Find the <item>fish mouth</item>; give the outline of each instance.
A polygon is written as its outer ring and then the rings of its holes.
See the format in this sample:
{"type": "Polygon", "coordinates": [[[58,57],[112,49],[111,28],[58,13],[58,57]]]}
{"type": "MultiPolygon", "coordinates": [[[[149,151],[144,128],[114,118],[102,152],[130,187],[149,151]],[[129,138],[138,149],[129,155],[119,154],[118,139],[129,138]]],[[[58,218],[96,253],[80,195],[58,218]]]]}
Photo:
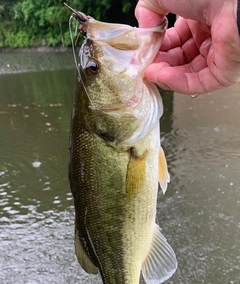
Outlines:
{"type": "Polygon", "coordinates": [[[138,49],[141,44],[142,40],[142,36],[148,34],[149,34],[151,38],[151,34],[164,34],[166,30],[168,25],[168,21],[166,17],[165,17],[161,25],[153,27],[147,28],[137,28],[122,24],[111,24],[103,22],[98,21],[92,18],[87,21],[87,37],[95,41],[99,41],[107,44],[117,49],[122,50],[134,50],[138,49]]]}
{"type": "Polygon", "coordinates": [[[160,48],[168,23],[167,17],[165,18],[162,24],[158,26],[149,28],[137,28],[122,24],[111,24],[97,21],[91,17],[87,22],[86,29],[86,36],[102,50],[104,62],[116,62],[118,66],[124,66],[126,69],[130,66],[137,69],[137,73],[141,73],[143,77],[148,66],[152,63],[160,48]]]}

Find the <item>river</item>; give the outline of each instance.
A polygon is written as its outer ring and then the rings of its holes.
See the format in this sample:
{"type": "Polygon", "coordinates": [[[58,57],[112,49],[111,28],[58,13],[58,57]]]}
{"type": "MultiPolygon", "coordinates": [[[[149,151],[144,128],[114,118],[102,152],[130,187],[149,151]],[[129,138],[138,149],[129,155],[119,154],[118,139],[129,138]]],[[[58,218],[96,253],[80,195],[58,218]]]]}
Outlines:
{"type": "MultiPolygon", "coordinates": [[[[100,284],[101,280],[96,276],[89,276],[83,272],[77,262],[74,251],[74,213],[73,202],[68,182],[68,141],[72,102],[75,84],[75,73],[73,59],[71,53],[14,53],[0,54],[0,219],[0,283],[7,284],[63,284],[67,283],[100,284]]],[[[157,218],[164,234],[175,251],[178,259],[179,266],[177,271],[167,284],[240,284],[240,110],[240,84],[227,89],[193,98],[180,94],[163,92],[165,113],[161,121],[162,144],[165,150],[171,177],[171,182],[165,195],[159,194],[157,218]]]]}

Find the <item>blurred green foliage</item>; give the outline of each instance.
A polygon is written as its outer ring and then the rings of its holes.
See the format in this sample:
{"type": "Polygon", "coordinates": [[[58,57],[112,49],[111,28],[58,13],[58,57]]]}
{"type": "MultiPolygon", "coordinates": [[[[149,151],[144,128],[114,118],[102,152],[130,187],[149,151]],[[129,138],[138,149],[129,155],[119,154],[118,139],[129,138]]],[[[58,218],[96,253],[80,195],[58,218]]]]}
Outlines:
{"type": "MultiPolygon", "coordinates": [[[[69,17],[71,13],[68,9],[63,6],[63,1],[57,0],[20,0],[2,0],[0,4],[0,47],[11,47],[15,48],[20,47],[49,46],[66,46],[70,45],[69,29],[68,24],[69,17]]],[[[72,0],[65,2],[75,9],[93,17],[99,20],[113,22],[118,22],[131,24],[135,24],[134,13],[134,9],[137,1],[131,0],[72,0]]]]}

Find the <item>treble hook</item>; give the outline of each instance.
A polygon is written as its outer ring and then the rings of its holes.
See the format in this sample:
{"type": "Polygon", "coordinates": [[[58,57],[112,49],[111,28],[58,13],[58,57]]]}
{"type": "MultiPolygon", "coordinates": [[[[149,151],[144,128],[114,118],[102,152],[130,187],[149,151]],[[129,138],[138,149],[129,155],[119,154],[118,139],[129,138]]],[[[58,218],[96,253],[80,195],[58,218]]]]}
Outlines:
{"type": "Polygon", "coordinates": [[[86,23],[88,20],[87,16],[84,13],[80,12],[79,12],[74,9],[64,2],[63,4],[69,9],[73,12],[73,17],[75,17],[75,18],[81,25],[86,26],[86,23]]]}

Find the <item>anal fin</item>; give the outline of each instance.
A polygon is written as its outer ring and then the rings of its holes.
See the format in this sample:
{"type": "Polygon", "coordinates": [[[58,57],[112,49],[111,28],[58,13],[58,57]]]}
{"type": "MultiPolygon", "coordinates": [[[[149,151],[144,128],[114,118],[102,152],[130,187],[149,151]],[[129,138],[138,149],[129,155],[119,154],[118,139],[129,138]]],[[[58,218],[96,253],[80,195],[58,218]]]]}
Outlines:
{"type": "Polygon", "coordinates": [[[173,275],[177,268],[177,263],[176,256],[173,250],[161,232],[159,226],[155,224],[156,227],[154,236],[153,237],[152,245],[150,249],[149,253],[142,267],[142,274],[144,279],[147,284],[157,284],[162,283],[168,279],[173,275]]]}
{"type": "Polygon", "coordinates": [[[76,230],[75,235],[75,250],[78,261],[81,266],[84,270],[86,272],[90,274],[96,274],[98,273],[98,269],[92,262],[88,256],[82,244],[76,230]]]}
{"type": "Polygon", "coordinates": [[[170,182],[170,178],[167,166],[167,164],[164,152],[162,147],[160,145],[159,152],[158,166],[159,176],[159,183],[163,192],[164,195],[167,189],[168,183],[170,182]]]}

